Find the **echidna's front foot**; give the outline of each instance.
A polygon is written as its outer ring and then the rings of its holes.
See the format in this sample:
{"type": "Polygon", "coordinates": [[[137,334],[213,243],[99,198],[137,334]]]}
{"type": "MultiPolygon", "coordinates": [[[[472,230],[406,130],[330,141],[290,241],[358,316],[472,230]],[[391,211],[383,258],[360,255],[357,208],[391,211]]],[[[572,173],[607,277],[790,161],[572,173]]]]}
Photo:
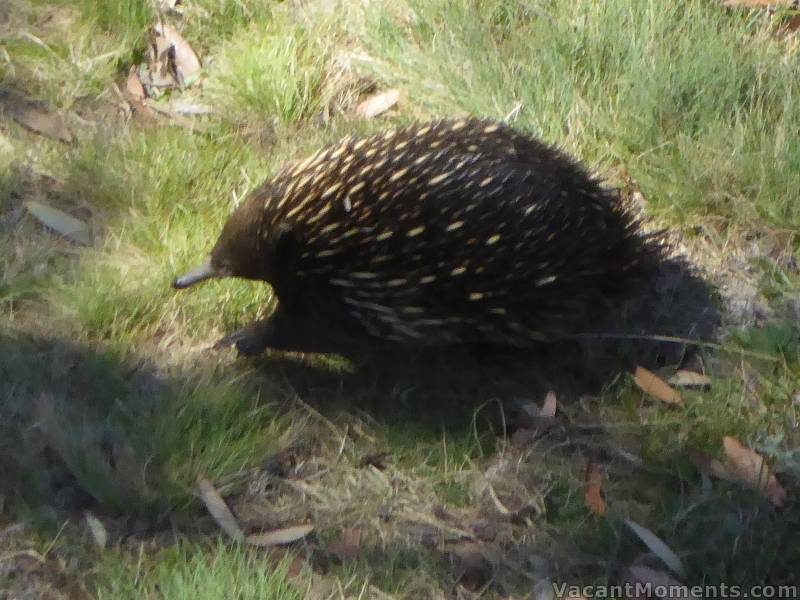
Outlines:
{"type": "Polygon", "coordinates": [[[235,345],[240,356],[255,356],[267,349],[302,353],[335,352],[347,349],[348,341],[337,335],[331,336],[331,324],[318,322],[309,315],[294,315],[279,309],[268,318],[255,322],[240,330],[224,337],[213,347],[217,349],[235,345]]]}
{"type": "Polygon", "coordinates": [[[221,339],[214,345],[214,349],[220,349],[235,345],[238,355],[247,357],[259,355],[269,346],[269,332],[268,321],[259,321],[233,333],[227,335],[221,339]]]}

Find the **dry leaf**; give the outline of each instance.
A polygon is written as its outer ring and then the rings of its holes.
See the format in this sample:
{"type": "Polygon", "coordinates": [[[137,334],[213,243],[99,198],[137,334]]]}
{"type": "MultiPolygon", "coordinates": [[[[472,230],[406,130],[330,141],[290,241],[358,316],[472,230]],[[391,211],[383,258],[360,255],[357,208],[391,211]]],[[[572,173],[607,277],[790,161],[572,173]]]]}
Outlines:
{"type": "Polygon", "coordinates": [[[248,535],[245,539],[246,544],[262,547],[268,547],[288,544],[304,537],[314,530],[314,526],[310,524],[305,524],[271,531],[259,534],[248,535]]]}
{"type": "Polygon", "coordinates": [[[154,29],[156,35],[162,38],[170,47],[169,52],[175,68],[175,73],[179,84],[183,87],[188,86],[195,82],[201,70],[201,63],[197,55],[190,45],[180,34],[176,29],[169,25],[163,24],[159,24],[154,29]]]}
{"type": "Polygon", "coordinates": [[[557,400],[555,392],[551,390],[547,394],[543,405],[540,411],[538,417],[549,418],[555,417],[556,412],[557,408],[557,400]]]}
{"type": "Polygon", "coordinates": [[[683,370],[678,370],[669,380],[669,384],[670,384],[676,387],[697,388],[706,388],[711,386],[711,380],[707,376],[693,371],[683,370]]]}
{"type": "Polygon", "coordinates": [[[394,106],[398,101],[401,93],[396,88],[382,93],[371,96],[357,106],[356,113],[363,118],[370,119],[375,117],[385,112],[394,106]]]}
{"type": "Polygon", "coordinates": [[[728,470],[739,482],[752,486],[769,499],[777,506],[783,506],[786,500],[787,494],[770,470],[764,458],[754,451],[744,446],[735,438],[726,435],[723,439],[723,446],[730,463],[728,470]]]}
{"type": "Polygon", "coordinates": [[[103,549],[106,547],[108,539],[108,535],[105,527],[90,511],[85,511],[84,515],[92,537],[99,548],[103,549]]]}
{"type": "Polygon", "coordinates": [[[631,529],[642,541],[658,558],[676,574],[682,577],[686,577],[686,571],[682,562],[678,557],[661,539],[648,529],[638,524],[631,520],[625,520],[625,522],[631,529]]]}
{"type": "Polygon", "coordinates": [[[42,202],[34,201],[27,201],[23,204],[27,210],[42,223],[53,230],[75,242],[87,245],[91,243],[91,238],[88,225],[84,222],[72,216],[67,213],[42,202]]]}
{"type": "Polygon", "coordinates": [[[328,550],[336,555],[343,560],[350,560],[354,558],[358,555],[361,545],[363,535],[363,531],[358,528],[345,528],[341,533],[338,538],[331,542],[328,546],[328,550]]]}
{"type": "Polygon", "coordinates": [[[603,497],[602,490],[603,474],[597,463],[591,462],[587,466],[585,477],[586,484],[585,495],[585,504],[592,514],[603,516],[607,510],[607,505],[603,497]]]}
{"type": "Polygon", "coordinates": [[[19,123],[26,128],[36,133],[67,143],[72,143],[73,137],[71,133],[64,121],[60,116],[31,106],[28,106],[12,111],[12,117],[19,123]]]}
{"type": "Polygon", "coordinates": [[[245,538],[236,518],[231,511],[222,497],[210,481],[202,476],[198,476],[197,483],[201,497],[208,511],[223,531],[235,540],[240,541],[245,538]]]}
{"type": "Polygon", "coordinates": [[[640,389],[649,395],[663,402],[683,406],[684,404],[680,395],[665,382],[653,373],[641,366],[637,366],[634,375],[634,381],[640,389]]]}

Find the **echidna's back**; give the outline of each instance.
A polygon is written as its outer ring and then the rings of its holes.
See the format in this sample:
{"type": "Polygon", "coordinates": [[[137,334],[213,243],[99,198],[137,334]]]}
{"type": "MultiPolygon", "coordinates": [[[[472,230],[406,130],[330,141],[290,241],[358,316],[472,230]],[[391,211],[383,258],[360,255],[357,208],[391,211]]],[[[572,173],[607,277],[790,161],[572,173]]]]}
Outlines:
{"type": "Polygon", "coordinates": [[[411,127],[360,140],[350,138],[282,171],[271,183],[265,207],[273,227],[290,229],[298,248],[297,258],[280,277],[298,291],[316,295],[315,310],[351,316],[373,336],[425,344],[465,341],[495,341],[520,345],[573,331],[596,307],[630,292],[631,286],[645,276],[659,249],[640,232],[637,222],[619,203],[614,194],[601,188],[579,165],[561,153],[507,127],[478,119],[411,127]]]}

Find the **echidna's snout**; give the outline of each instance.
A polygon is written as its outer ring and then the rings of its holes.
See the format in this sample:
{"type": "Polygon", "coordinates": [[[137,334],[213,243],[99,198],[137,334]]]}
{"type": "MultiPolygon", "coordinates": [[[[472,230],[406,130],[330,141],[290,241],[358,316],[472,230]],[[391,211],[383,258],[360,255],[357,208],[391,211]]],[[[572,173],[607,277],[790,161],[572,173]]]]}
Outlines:
{"type": "Polygon", "coordinates": [[[171,286],[175,289],[184,289],[205,280],[222,276],[213,266],[210,260],[192,270],[174,280],[171,286]]]}

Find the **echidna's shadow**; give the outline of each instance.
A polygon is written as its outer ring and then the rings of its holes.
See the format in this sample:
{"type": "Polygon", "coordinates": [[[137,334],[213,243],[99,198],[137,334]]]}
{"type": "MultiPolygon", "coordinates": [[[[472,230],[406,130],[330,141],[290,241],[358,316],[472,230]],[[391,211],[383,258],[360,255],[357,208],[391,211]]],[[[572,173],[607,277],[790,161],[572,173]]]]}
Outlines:
{"type": "Polygon", "coordinates": [[[549,390],[555,390],[562,400],[599,392],[622,373],[640,365],[651,368],[664,365],[680,365],[696,353],[696,347],[682,343],[658,341],[646,338],[658,335],[699,340],[712,340],[719,321],[712,288],[683,259],[665,259],[650,287],[603,319],[587,327],[585,336],[522,350],[491,346],[428,348],[402,347],[362,348],[349,354],[350,368],[334,374],[302,361],[275,354],[264,359],[265,368],[279,370],[302,397],[308,398],[324,413],[356,409],[388,421],[427,421],[458,428],[471,420],[475,408],[491,401],[509,401],[540,398],[549,390]]]}

